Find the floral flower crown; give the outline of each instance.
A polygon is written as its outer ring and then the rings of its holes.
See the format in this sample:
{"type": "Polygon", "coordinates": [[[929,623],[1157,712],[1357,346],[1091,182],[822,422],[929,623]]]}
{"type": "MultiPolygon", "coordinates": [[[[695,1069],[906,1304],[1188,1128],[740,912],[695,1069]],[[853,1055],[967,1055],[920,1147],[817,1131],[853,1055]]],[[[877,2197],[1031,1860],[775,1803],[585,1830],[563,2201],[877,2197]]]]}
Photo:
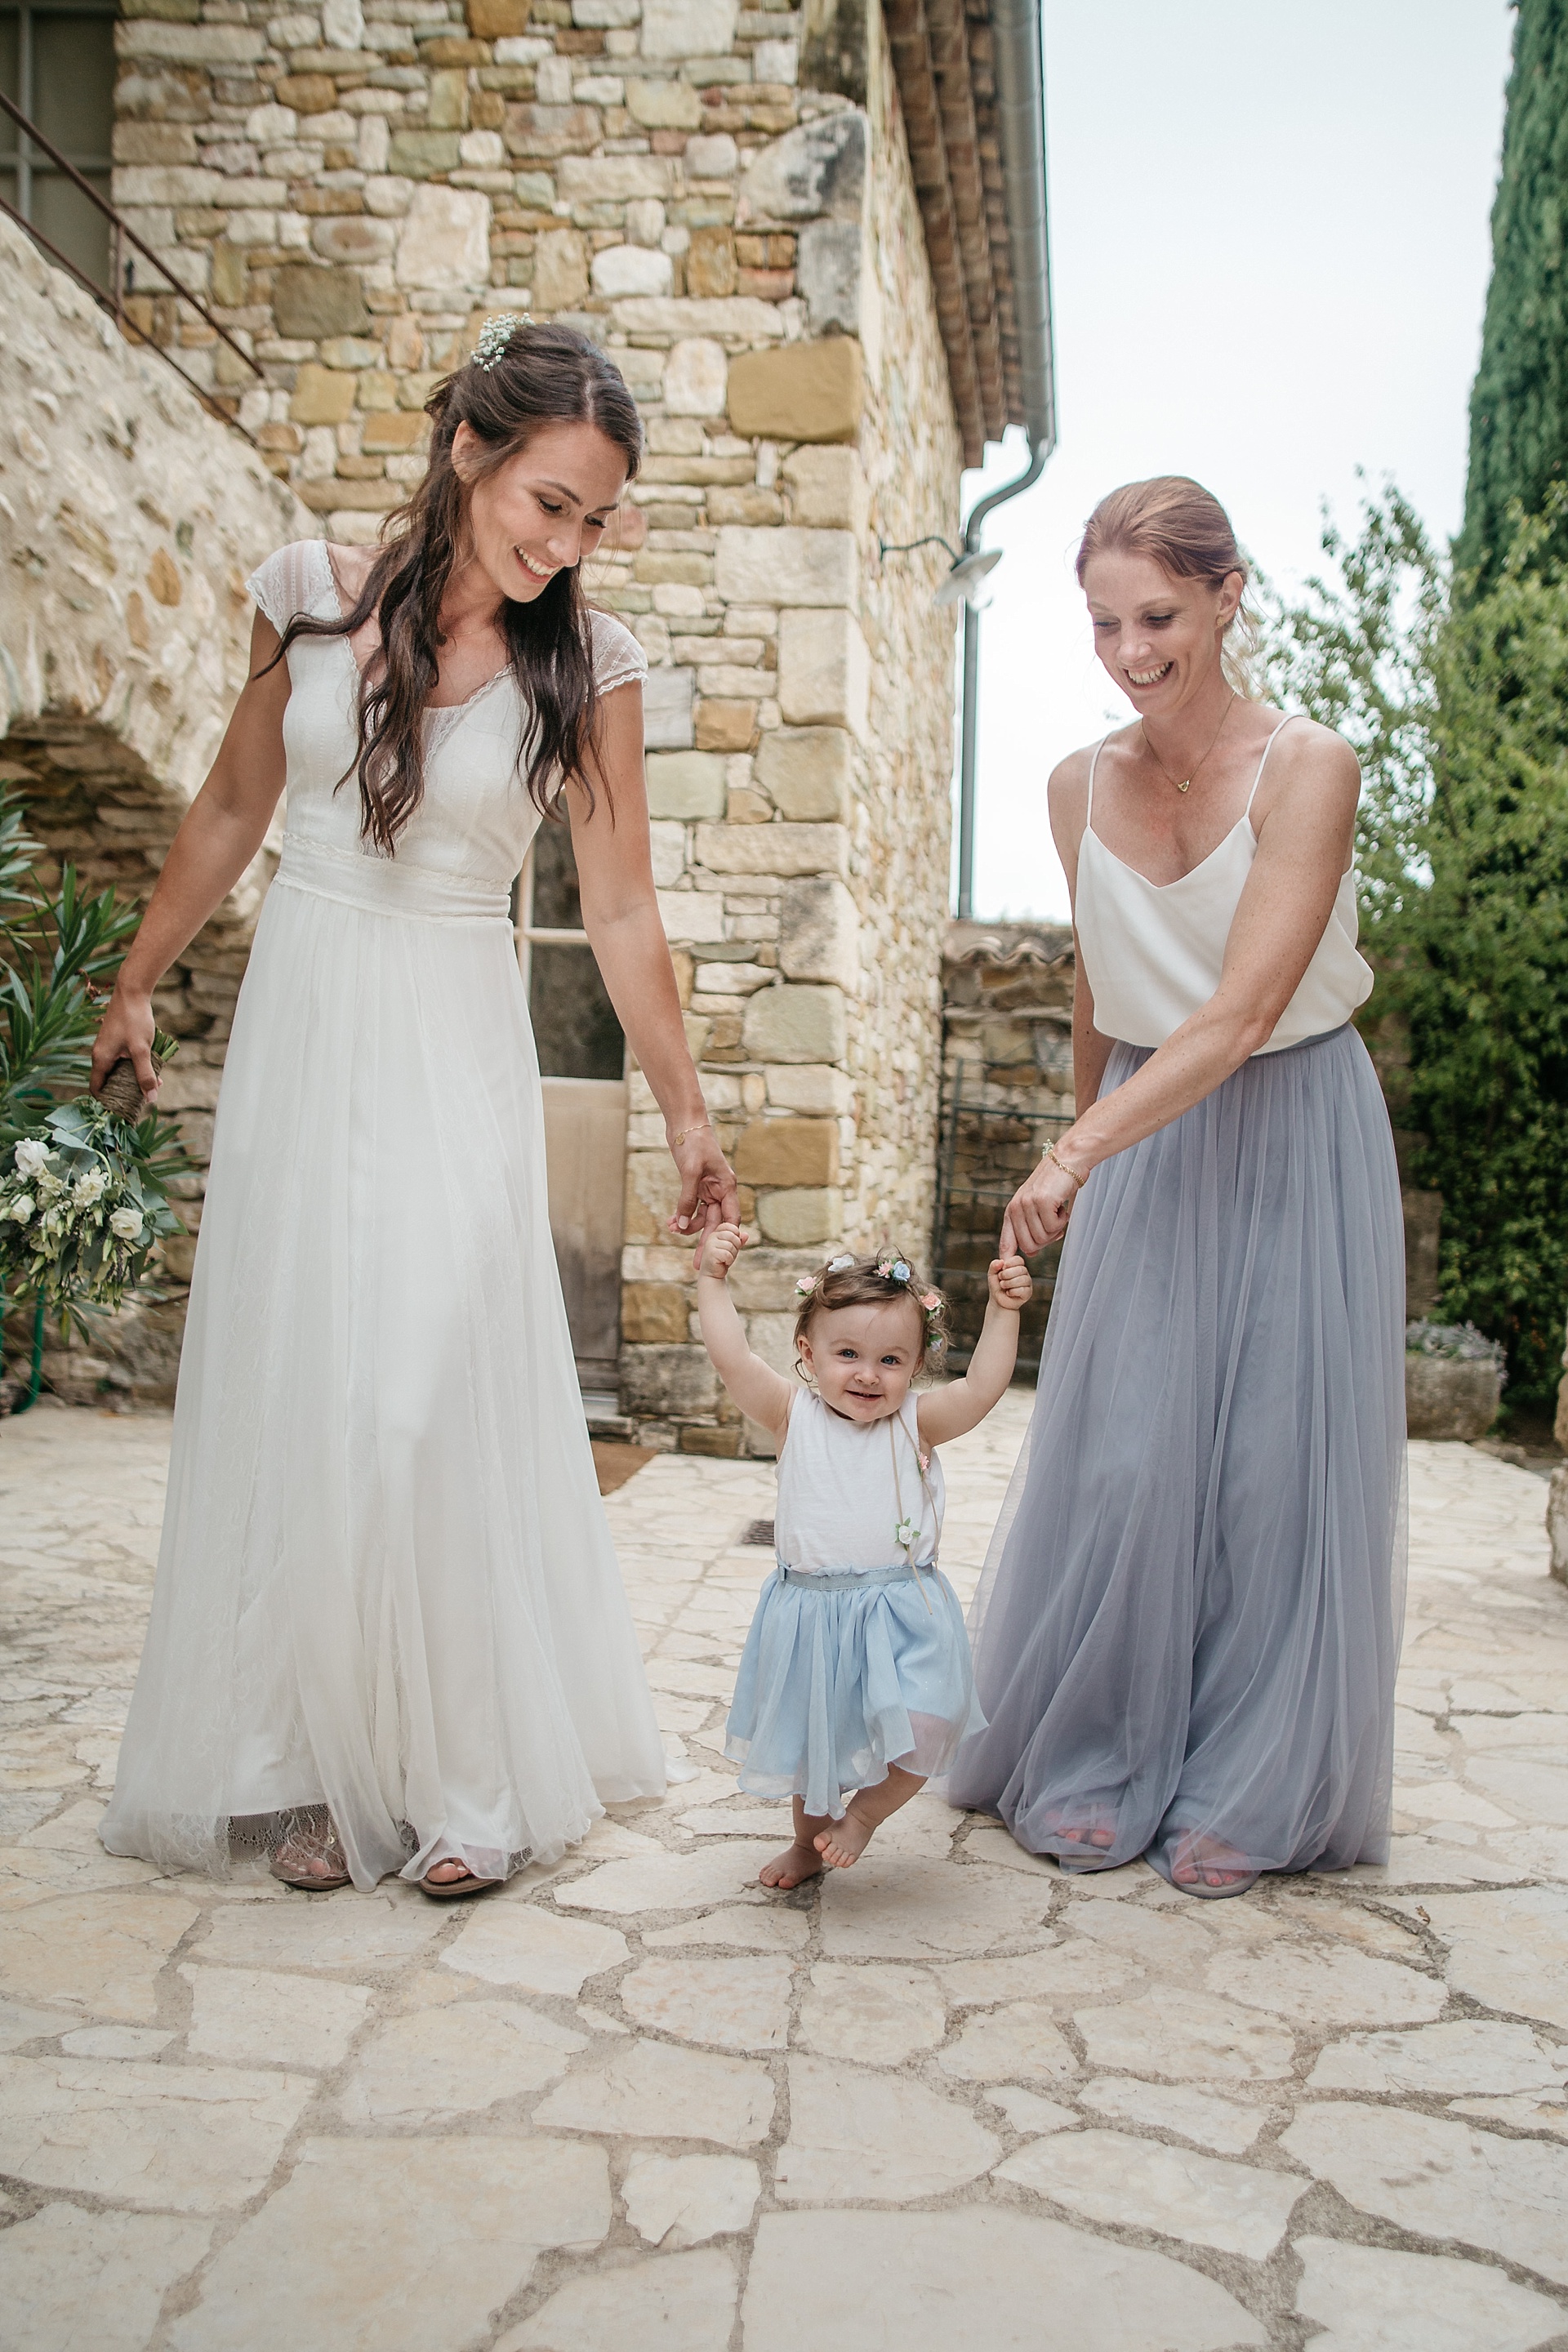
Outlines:
{"type": "MultiPolygon", "coordinates": [[[[889,1251],[878,1255],[874,1269],[878,1277],[910,1288],[924,1317],[928,1344],[940,1341],[940,1318],[943,1301],[934,1289],[919,1294],[912,1289],[912,1271],[906,1261],[889,1251]]],[[[825,1277],[851,1268],[858,1263],[852,1255],[842,1254],[829,1260],[816,1275],[798,1276],[795,1286],[797,1295],[803,1301],[815,1296],[825,1277]]]]}
{"type": "Polygon", "coordinates": [[[485,372],[490,372],[506,355],[515,334],[531,323],[531,314],[525,312],[505,312],[489,316],[483,321],[476,346],[470,356],[471,362],[485,372]]]}

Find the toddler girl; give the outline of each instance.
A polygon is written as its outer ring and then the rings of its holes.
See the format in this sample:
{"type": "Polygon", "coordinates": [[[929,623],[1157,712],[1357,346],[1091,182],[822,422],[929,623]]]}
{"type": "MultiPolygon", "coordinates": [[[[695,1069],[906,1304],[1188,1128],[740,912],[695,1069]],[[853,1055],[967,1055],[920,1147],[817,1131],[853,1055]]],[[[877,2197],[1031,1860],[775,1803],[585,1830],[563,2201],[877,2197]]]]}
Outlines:
{"type": "Polygon", "coordinates": [[[950,1762],[962,1738],[985,1724],[975,1699],[966,1630],[957,1596],[936,1565],[944,1486],[931,1448],[974,1428],[1005,1392],[1016,1362],[1019,1314],[1033,1288],[1021,1256],[992,1263],[985,1322],[966,1377],[914,1399],[910,1383],[943,1345],[943,1302],[896,1252],[868,1259],[838,1255],[816,1276],[804,1279],[795,1338],[803,1391],[751,1352],[725,1280],[746,1239],[739,1226],[722,1224],[706,1238],[697,1283],[700,1327],[710,1356],[735,1404],[774,1434],[778,1449],[777,1572],[764,1586],[745,1645],[728,1724],[726,1752],[742,1765],[740,1786],[767,1799],[794,1798],[795,1841],[761,1871],[762,1883],[788,1890],[826,1866],[850,1867],[879,1826],[950,1762]]]}

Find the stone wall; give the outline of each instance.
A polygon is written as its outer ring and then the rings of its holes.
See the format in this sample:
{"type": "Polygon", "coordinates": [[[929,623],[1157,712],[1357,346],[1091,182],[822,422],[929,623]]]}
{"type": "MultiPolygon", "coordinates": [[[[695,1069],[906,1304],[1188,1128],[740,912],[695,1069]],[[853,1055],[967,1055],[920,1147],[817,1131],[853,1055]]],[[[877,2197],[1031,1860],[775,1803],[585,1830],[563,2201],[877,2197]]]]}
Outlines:
{"type": "MultiPolygon", "coordinates": [[[[1071,1042],[1074,961],[1072,933],[1068,926],[1024,922],[989,925],[960,920],[947,926],[942,971],[944,1045],[943,1052],[941,1217],[932,1254],[952,1309],[953,1359],[965,1361],[984,1318],[987,1275],[1006,1201],[1037,1162],[1046,1141],[1075,1117],[1071,1042]]],[[[1036,1295],[1022,1321],[1019,1360],[1026,1367],[1037,1361],[1052,1295],[1057,1251],[1034,1263],[1036,1295]]]]}
{"type": "MultiPolygon", "coordinates": [[[[200,289],[267,373],[262,390],[205,332],[186,331],[181,361],[211,383],[331,538],[366,541],[424,467],[424,400],[497,307],[571,320],[609,350],[644,407],[649,460],[590,587],[636,629],[650,657],[647,780],[660,898],[710,1106],[742,1176],[762,1243],[736,1283],[759,1348],[784,1362],[794,1275],[839,1238],[862,1245],[929,1229],[940,1052],[939,956],[947,900],[952,625],[929,609],[941,551],[879,561],[877,543],[956,531],[961,448],[921,223],[880,14],[868,12],[863,100],[799,87],[800,18],[784,7],[709,0],[140,0],[121,27],[114,199],[183,282],[200,289]]],[[[663,1231],[674,1188],[652,1097],[634,1073],[624,1275],[624,1407],[645,1442],[733,1452],[746,1442],[696,1344],[689,1257],[663,1231]]],[[[149,294],[144,325],[169,331],[149,294]]]]}
{"type": "MultiPolygon", "coordinates": [[[[244,578],[271,547],[311,530],[311,519],[237,436],[208,415],[161,358],[132,349],[96,305],[8,223],[0,219],[0,295],[5,313],[0,373],[0,647],[5,719],[0,772],[26,803],[29,830],[48,850],[46,876],[69,858],[88,888],[145,899],[173,834],[209,766],[247,672],[251,612],[244,578]]],[[[205,1168],[229,1019],[273,856],[268,848],[174,967],[155,1002],[161,1024],[183,1040],[162,1094],[195,1160],[205,1168]]],[[[129,1308],[85,1348],[50,1350],[45,1370],[57,1391],[84,1401],[107,1389],[154,1402],[172,1397],[194,1238],[163,1245],[163,1303],[129,1308]]],[[[193,1234],[200,1220],[201,1178],[186,1183],[184,1213],[193,1234]]],[[[24,1340],[14,1317],[6,1334],[13,1355],[24,1340]]]]}

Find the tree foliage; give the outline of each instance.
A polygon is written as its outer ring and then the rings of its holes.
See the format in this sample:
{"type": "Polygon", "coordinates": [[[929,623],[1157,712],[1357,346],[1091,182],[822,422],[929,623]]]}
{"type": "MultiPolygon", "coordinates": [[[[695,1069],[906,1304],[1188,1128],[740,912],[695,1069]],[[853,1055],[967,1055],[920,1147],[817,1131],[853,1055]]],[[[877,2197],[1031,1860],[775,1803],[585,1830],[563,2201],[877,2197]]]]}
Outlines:
{"type": "Polygon", "coordinates": [[[1568,1285],[1568,578],[1552,551],[1563,533],[1568,492],[1554,492],[1540,518],[1512,518],[1508,551],[1489,588],[1465,575],[1453,583],[1414,513],[1393,488],[1366,502],[1353,544],[1326,524],[1323,543],[1335,569],[1292,604],[1276,602],[1267,623],[1267,676],[1272,695],[1341,730],[1359,752],[1366,779],[1359,838],[1364,941],[1380,971],[1371,1013],[1402,1019],[1409,1044],[1408,1094],[1401,1114],[1422,1139],[1412,1173],[1445,1200],[1439,1313],[1473,1323],[1508,1346],[1514,1402],[1545,1402],[1555,1388],[1568,1285]]]}
{"type": "MultiPolygon", "coordinates": [[[[1543,510],[1552,484],[1568,478],[1568,0],[1518,0],[1500,182],[1492,215],[1493,268],[1486,307],[1480,360],[1471,398],[1469,464],[1465,524],[1455,552],[1462,573],[1472,573],[1482,592],[1497,583],[1511,536],[1510,509],[1531,515],[1543,510]]],[[[1568,557],[1568,531],[1561,511],[1542,551],[1568,557]]]]}

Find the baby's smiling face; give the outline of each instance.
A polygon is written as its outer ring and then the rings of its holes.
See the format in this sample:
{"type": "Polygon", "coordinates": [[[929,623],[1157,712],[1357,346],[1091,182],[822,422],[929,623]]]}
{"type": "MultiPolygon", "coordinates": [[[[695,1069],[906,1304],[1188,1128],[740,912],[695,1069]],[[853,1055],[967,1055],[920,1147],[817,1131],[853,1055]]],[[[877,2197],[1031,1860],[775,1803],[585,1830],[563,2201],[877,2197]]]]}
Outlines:
{"type": "Polygon", "coordinates": [[[916,1299],[907,1295],[882,1302],[817,1310],[798,1346],[801,1360],[828,1408],[852,1423],[868,1423],[898,1413],[923,1361],[924,1320],[916,1299]]]}

